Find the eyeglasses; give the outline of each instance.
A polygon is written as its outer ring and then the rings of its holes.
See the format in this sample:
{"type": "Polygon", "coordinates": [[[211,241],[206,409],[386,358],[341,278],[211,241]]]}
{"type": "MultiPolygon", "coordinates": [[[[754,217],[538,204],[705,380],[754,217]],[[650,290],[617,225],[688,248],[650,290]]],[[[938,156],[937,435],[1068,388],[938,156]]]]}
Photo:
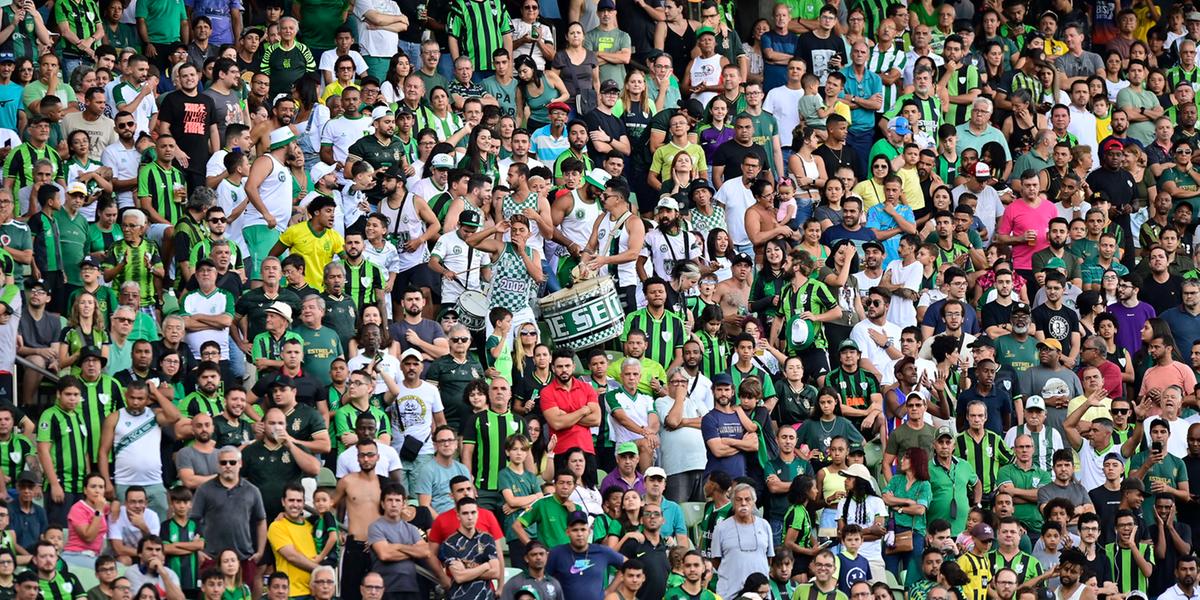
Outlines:
{"type": "Polygon", "coordinates": [[[688,384],[688,380],[684,379],[674,379],[669,381],[670,384],[675,385],[686,385],[688,384]]]}
{"type": "Polygon", "coordinates": [[[435,440],[437,444],[442,444],[453,443],[457,441],[457,438],[450,438],[446,439],[443,439],[435,440]]]}
{"type": "MultiPolygon", "coordinates": [[[[885,302],[881,300],[875,299],[877,300],[873,300],[869,301],[868,305],[872,307],[879,307],[885,305],[885,302]]],[[[949,316],[951,315],[947,315],[945,316],[949,316]]]]}
{"type": "Polygon", "coordinates": [[[212,217],[207,219],[209,223],[212,223],[216,224],[221,223],[226,223],[227,219],[223,217],[212,217]]]}
{"type": "Polygon", "coordinates": [[[219,464],[223,466],[233,466],[238,465],[239,461],[235,459],[233,460],[221,460],[220,459],[219,464]]]}
{"type": "Polygon", "coordinates": [[[370,382],[366,382],[359,380],[350,380],[347,385],[354,386],[368,386],[372,384],[370,382]]]}
{"type": "MultiPolygon", "coordinates": [[[[113,317],[113,321],[124,323],[132,323],[134,319],[126,317],[113,317]]],[[[34,292],[41,291],[45,290],[39,290],[35,289],[34,292]]]]}
{"type": "Polygon", "coordinates": [[[468,337],[453,337],[449,338],[452,343],[464,343],[468,342],[470,338],[468,337]]]}
{"type": "Polygon", "coordinates": [[[523,331],[519,333],[522,336],[536,336],[538,332],[534,331],[523,331]]]}
{"type": "Polygon", "coordinates": [[[888,164],[879,163],[881,164],[876,164],[871,167],[874,169],[884,169],[888,168],[888,164]]]}

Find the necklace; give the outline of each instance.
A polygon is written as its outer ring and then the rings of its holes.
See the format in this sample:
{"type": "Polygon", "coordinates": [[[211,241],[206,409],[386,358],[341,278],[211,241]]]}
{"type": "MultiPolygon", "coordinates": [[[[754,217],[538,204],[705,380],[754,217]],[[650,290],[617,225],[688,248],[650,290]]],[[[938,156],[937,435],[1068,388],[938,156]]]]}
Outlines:
{"type": "Polygon", "coordinates": [[[832,421],[830,426],[827,428],[825,427],[823,419],[819,419],[818,423],[822,430],[822,432],[828,435],[832,433],[836,425],[836,419],[832,421]]]}

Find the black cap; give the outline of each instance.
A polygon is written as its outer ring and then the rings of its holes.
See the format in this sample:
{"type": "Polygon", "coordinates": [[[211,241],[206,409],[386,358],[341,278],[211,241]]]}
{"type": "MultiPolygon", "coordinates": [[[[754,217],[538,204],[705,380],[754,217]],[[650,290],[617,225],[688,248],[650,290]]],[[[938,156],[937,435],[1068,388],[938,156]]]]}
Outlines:
{"type": "Polygon", "coordinates": [[[705,109],[703,104],[699,100],[691,99],[685,103],[683,107],[688,116],[696,120],[704,119],[705,114],[705,109]]]}
{"type": "Polygon", "coordinates": [[[199,270],[200,268],[205,266],[210,267],[216,269],[217,267],[215,263],[212,259],[206,257],[198,260],[195,266],[195,270],[199,270]]]}
{"type": "Polygon", "coordinates": [[[394,112],[395,116],[398,117],[403,115],[410,116],[414,115],[413,111],[406,105],[404,103],[400,103],[394,112]]]}
{"type": "Polygon", "coordinates": [[[38,115],[33,117],[29,120],[29,125],[34,125],[44,123],[48,124],[53,122],[53,120],[46,116],[42,115],[38,115]]]}
{"type": "Polygon", "coordinates": [[[995,348],[994,342],[990,338],[985,336],[980,336],[982,337],[978,337],[967,346],[971,349],[984,348],[982,347],[995,348]]]}
{"type": "Polygon", "coordinates": [[[36,288],[40,288],[48,291],[44,280],[31,277],[24,279],[24,288],[27,290],[31,290],[36,288]]]}
{"type": "Polygon", "coordinates": [[[399,164],[393,164],[379,171],[378,174],[381,178],[405,179],[403,170],[399,164]]]}
{"type": "Polygon", "coordinates": [[[87,267],[93,267],[99,269],[101,264],[91,255],[85,255],[83,259],[81,260],[79,265],[80,269],[87,267]]]}
{"type": "Polygon", "coordinates": [[[588,524],[590,522],[588,514],[582,511],[574,511],[569,514],[567,524],[570,526],[580,523],[588,524]]]}
{"type": "Polygon", "coordinates": [[[708,180],[703,178],[698,178],[692,180],[688,187],[688,196],[690,200],[693,197],[695,192],[701,189],[706,189],[715,194],[716,190],[708,180]]]}
{"type": "Polygon", "coordinates": [[[869,248],[875,248],[881,252],[885,252],[883,245],[879,242],[875,240],[871,240],[864,243],[862,247],[863,251],[869,248]]]}
{"type": "Polygon", "coordinates": [[[294,379],[289,376],[280,374],[269,384],[269,389],[273,389],[281,387],[288,387],[295,388],[297,387],[294,379]]]}
{"type": "Polygon", "coordinates": [[[100,349],[94,346],[89,345],[84,347],[80,350],[79,363],[81,364],[89,358],[95,358],[101,361],[102,366],[107,364],[107,358],[104,357],[100,349]]]}
{"type": "Polygon", "coordinates": [[[753,258],[749,255],[745,253],[738,253],[732,261],[732,265],[736,265],[740,263],[744,263],[753,266],[754,262],[753,258]]]}
{"type": "Polygon", "coordinates": [[[1027,314],[1031,314],[1030,306],[1024,303],[1018,302],[1013,304],[1013,308],[1011,310],[1011,314],[1014,315],[1020,313],[1027,314]]]}

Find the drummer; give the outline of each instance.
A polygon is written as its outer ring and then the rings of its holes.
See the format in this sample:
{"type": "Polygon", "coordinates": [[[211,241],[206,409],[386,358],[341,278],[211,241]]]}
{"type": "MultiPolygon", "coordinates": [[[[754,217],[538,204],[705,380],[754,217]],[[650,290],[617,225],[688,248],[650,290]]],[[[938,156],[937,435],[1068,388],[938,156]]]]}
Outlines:
{"type": "MultiPolygon", "coordinates": [[[[467,238],[478,231],[481,224],[481,214],[473,210],[465,210],[461,215],[457,228],[441,236],[433,247],[429,264],[429,269],[442,278],[442,306],[454,307],[465,290],[482,291],[484,282],[490,279],[490,266],[491,258],[488,252],[477,250],[466,243],[467,238]]],[[[478,315],[480,324],[484,321],[485,315],[478,315]]],[[[458,316],[462,317],[460,308],[458,316]]]]}
{"type": "MultiPolygon", "coordinates": [[[[527,244],[530,234],[530,223],[528,218],[521,214],[513,214],[506,220],[469,235],[465,243],[479,251],[491,253],[492,281],[489,297],[489,309],[503,307],[512,312],[512,326],[505,340],[506,344],[512,344],[512,332],[519,330],[523,323],[537,323],[530,304],[532,293],[545,278],[543,273],[541,252],[527,244]],[[510,233],[510,241],[504,241],[504,233],[510,233]]],[[[487,321],[487,334],[491,336],[492,324],[487,321]]]]}

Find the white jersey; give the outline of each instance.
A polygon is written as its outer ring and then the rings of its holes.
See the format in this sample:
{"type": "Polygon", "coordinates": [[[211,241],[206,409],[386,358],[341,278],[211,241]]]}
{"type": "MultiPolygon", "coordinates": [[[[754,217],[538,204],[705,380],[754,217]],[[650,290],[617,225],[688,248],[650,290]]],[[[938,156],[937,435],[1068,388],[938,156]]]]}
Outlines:
{"type": "Polygon", "coordinates": [[[125,408],[120,408],[118,413],[113,442],[115,461],[114,482],[119,485],[139,485],[146,486],[162,484],[162,466],[159,450],[162,439],[162,432],[156,420],[154,411],[147,408],[139,415],[133,415],[125,408]]]}
{"type": "MultiPolygon", "coordinates": [[[[217,205],[223,208],[227,216],[231,214],[235,207],[246,198],[243,182],[234,184],[227,179],[222,179],[216,189],[217,205]]],[[[240,218],[228,223],[225,236],[239,245],[243,256],[248,255],[242,232],[244,219],[240,218]]]]}
{"type": "MultiPolygon", "coordinates": [[[[68,187],[78,179],[83,174],[95,171],[103,166],[102,163],[90,161],[86,164],[82,164],[74,160],[63,163],[67,170],[66,183],[68,187]]],[[[79,212],[90,223],[95,221],[96,202],[91,202],[80,207],[79,212]]],[[[90,193],[98,190],[99,188],[97,184],[93,182],[87,185],[90,193]]]]}
{"type": "Polygon", "coordinates": [[[459,236],[457,230],[440,236],[432,251],[432,256],[436,256],[445,268],[457,274],[454,280],[442,280],[442,305],[453,305],[466,289],[481,290],[483,282],[481,277],[482,269],[490,265],[490,253],[479,251],[469,246],[459,236]]]}
{"type": "MultiPolygon", "coordinates": [[[[498,167],[500,180],[500,184],[507,186],[508,182],[507,177],[509,168],[514,162],[512,157],[501,159],[498,163],[498,167]]],[[[529,155],[525,163],[528,167],[531,170],[537,167],[543,167],[547,165],[537,159],[533,155],[529,155]]]]}
{"type": "Polygon", "coordinates": [[[573,199],[573,205],[564,217],[558,228],[565,238],[576,244],[581,248],[586,246],[590,238],[596,220],[604,210],[598,201],[589,202],[582,200],[580,190],[574,190],[570,192],[573,199]]]}
{"type": "MultiPolygon", "coordinates": [[[[156,102],[156,95],[153,90],[139,101],[136,107],[129,107],[135,121],[135,136],[143,133],[150,134],[150,118],[159,112],[156,102]]],[[[114,115],[121,110],[119,105],[132,103],[140,92],[141,87],[135,87],[122,80],[112,89],[111,105],[114,109],[114,115]]]]}
{"type": "Polygon", "coordinates": [[[394,403],[388,406],[387,412],[392,422],[392,446],[398,450],[403,444],[405,437],[412,437],[424,442],[420,454],[431,455],[435,452],[431,434],[434,413],[444,412],[440,394],[437,387],[430,383],[422,381],[416,388],[408,388],[401,380],[399,384],[400,392],[394,403]]]}
{"type": "MultiPolygon", "coordinates": [[[[609,214],[601,215],[597,239],[598,240],[597,253],[601,255],[611,256],[628,251],[630,242],[629,238],[628,223],[628,218],[639,218],[638,216],[628,212],[620,218],[613,220],[609,214]],[[613,236],[615,232],[615,248],[613,248],[613,236]]],[[[635,261],[629,261],[615,266],[617,271],[616,284],[619,288],[638,284],[635,261]]],[[[603,271],[600,275],[606,275],[603,271]]],[[[607,268],[601,270],[607,271],[607,268]]]]}
{"type": "MultiPolygon", "coordinates": [[[[271,154],[264,155],[271,161],[271,171],[261,184],[259,190],[260,199],[270,214],[275,218],[276,224],[275,228],[281,232],[288,228],[292,207],[292,197],[293,177],[291,171],[271,154]]],[[[265,218],[251,202],[246,208],[242,217],[244,227],[266,224],[265,218]]]]}
{"type": "MultiPolygon", "coordinates": [[[[697,56],[689,66],[690,80],[693,87],[702,85],[719,85],[722,68],[721,64],[722,54],[715,54],[707,58],[697,56]]],[[[707,91],[692,94],[692,98],[699,100],[703,105],[707,105],[718,93],[707,91]]]]}
{"type": "MultiPolygon", "coordinates": [[[[919,292],[924,274],[923,266],[920,262],[915,261],[906,267],[900,259],[896,259],[887,265],[885,272],[892,273],[888,276],[890,284],[897,285],[915,292],[919,292]]],[[[916,310],[913,301],[907,300],[898,296],[892,296],[886,320],[903,328],[912,325],[916,325],[916,310]]]]}
{"type": "MultiPolygon", "coordinates": [[[[423,236],[427,229],[425,222],[421,219],[415,205],[413,193],[408,193],[401,202],[400,209],[392,209],[385,200],[380,204],[380,211],[389,218],[388,232],[395,235],[397,240],[402,244],[406,244],[410,240],[423,236]]],[[[422,244],[415,252],[398,251],[399,257],[398,272],[406,271],[428,261],[429,256],[428,245],[422,244]]]]}
{"type": "MultiPolygon", "coordinates": [[[[406,187],[410,193],[419,196],[428,202],[439,194],[448,191],[448,186],[440,188],[428,177],[419,179],[415,184],[406,187]]],[[[419,174],[421,169],[417,168],[419,174]]]]}
{"type": "Polygon", "coordinates": [[[666,234],[660,229],[656,227],[646,232],[642,249],[640,255],[646,257],[650,260],[654,274],[661,278],[669,281],[676,264],[686,260],[693,260],[702,256],[704,252],[704,242],[699,236],[687,230],[681,228],[680,232],[673,236],[666,234]]]}
{"type": "MultiPolygon", "coordinates": [[[[102,153],[101,160],[102,164],[113,169],[113,179],[132,179],[137,177],[141,154],[136,147],[126,148],[119,142],[108,145],[102,153]]],[[[133,190],[117,192],[117,202],[120,210],[134,206],[133,190]]]]}
{"type": "Polygon", "coordinates": [[[342,116],[328,121],[322,129],[320,139],[322,147],[328,145],[332,147],[335,162],[346,163],[349,147],[364,136],[373,135],[372,121],[366,116],[361,116],[353,119],[342,116]]]}

